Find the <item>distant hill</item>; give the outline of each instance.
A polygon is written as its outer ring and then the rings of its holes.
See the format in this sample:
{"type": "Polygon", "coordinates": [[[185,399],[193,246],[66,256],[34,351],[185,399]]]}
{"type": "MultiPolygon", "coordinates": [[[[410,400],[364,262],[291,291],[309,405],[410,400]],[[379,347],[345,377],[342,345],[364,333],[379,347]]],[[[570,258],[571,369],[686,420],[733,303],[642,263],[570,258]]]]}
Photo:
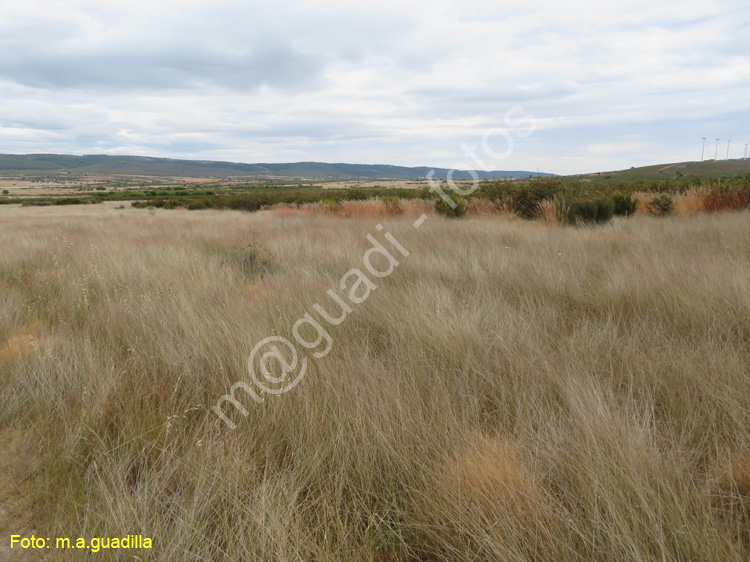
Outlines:
{"type": "MultiPolygon", "coordinates": [[[[93,174],[209,178],[245,177],[250,178],[355,179],[418,179],[424,177],[433,169],[437,178],[445,178],[448,170],[443,168],[420,167],[310,162],[284,163],[262,163],[254,164],[214,161],[186,160],[134,156],[29,154],[25,155],[0,155],[0,174],[22,172],[30,175],[57,174],[61,173],[78,175],[93,174]]],[[[519,178],[539,175],[548,176],[553,174],[539,174],[527,171],[476,171],[479,178],[519,178]]],[[[468,179],[472,177],[467,171],[455,171],[454,179],[468,179]]]]}
{"type": "Polygon", "coordinates": [[[593,179],[607,182],[620,181],[674,179],[680,177],[696,176],[702,178],[712,178],[726,176],[731,176],[742,173],[750,173],[750,159],[731,159],[729,160],[709,160],[701,162],[686,162],[663,164],[641,167],[636,167],[624,170],[577,175],[576,177],[593,179]]]}

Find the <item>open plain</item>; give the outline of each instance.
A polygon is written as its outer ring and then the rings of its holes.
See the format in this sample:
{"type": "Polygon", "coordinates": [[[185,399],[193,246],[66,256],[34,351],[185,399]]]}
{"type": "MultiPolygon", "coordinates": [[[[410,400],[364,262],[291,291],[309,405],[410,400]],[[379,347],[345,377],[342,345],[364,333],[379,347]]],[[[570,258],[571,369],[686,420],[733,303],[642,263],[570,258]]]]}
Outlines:
{"type": "MultiPolygon", "coordinates": [[[[381,560],[738,561],[750,558],[750,219],[748,211],[665,218],[637,216],[596,227],[571,228],[509,218],[473,217],[456,222],[430,214],[417,230],[408,216],[377,220],[321,216],[278,217],[272,210],[255,213],[122,208],[106,203],[68,207],[0,206],[0,440],[3,543],[10,531],[53,537],[152,536],[153,549],[136,553],[143,560],[381,560]],[[237,426],[233,431],[209,409],[238,381],[250,382],[246,361],[253,347],[266,336],[291,336],[294,323],[335,288],[348,269],[361,268],[371,235],[385,245],[388,232],[409,252],[389,276],[370,279],[378,287],[337,326],[325,326],[333,346],[325,358],[310,358],[307,374],[289,393],[264,395],[260,405],[242,392],[237,395],[248,416],[226,403],[224,409],[237,426]]],[[[22,552],[17,559],[90,560],[88,549],[22,552]]],[[[103,560],[134,560],[132,550],[109,550],[103,560]]]]}

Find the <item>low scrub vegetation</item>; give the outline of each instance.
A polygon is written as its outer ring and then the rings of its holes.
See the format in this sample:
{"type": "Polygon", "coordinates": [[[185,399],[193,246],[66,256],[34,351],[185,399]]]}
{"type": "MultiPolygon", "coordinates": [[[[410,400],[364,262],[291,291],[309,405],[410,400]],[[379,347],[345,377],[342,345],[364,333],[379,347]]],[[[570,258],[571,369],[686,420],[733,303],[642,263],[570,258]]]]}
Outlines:
{"type": "Polygon", "coordinates": [[[436,213],[447,218],[460,218],[466,216],[467,212],[467,205],[464,199],[456,196],[448,196],[448,200],[441,198],[435,200],[434,208],[436,213]]]}
{"type": "MultiPolygon", "coordinates": [[[[655,181],[612,181],[608,179],[579,177],[541,177],[514,181],[500,180],[484,181],[468,198],[453,194],[458,210],[441,202],[442,198],[428,188],[416,189],[372,187],[347,189],[314,187],[309,184],[268,181],[256,184],[216,185],[208,189],[204,186],[188,184],[155,188],[97,190],[101,185],[80,196],[32,198],[0,197],[0,204],[49,205],[71,205],[110,201],[130,201],[135,208],[186,209],[194,212],[215,209],[254,211],[274,208],[278,214],[331,215],[355,218],[398,216],[420,205],[417,201],[430,202],[421,213],[437,213],[453,217],[458,213],[476,216],[513,216],[531,220],[539,219],[558,224],[589,225],[606,223],[614,216],[625,217],[640,214],[689,216],[701,212],[715,212],[750,208],[750,175],[703,179],[694,176],[655,181]]],[[[444,192],[451,193],[450,189],[443,183],[444,192]]]]}
{"type": "Polygon", "coordinates": [[[648,213],[654,216],[668,216],[672,214],[674,210],[674,202],[672,197],[668,194],[659,194],[652,198],[648,203],[648,213]]]}
{"type": "Polygon", "coordinates": [[[613,204],[613,213],[617,216],[629,216],[635,213],[638,207],[637,201],[633,199],[630,194],[615,193],[612,198],[613,204]]]}
{"type": "Polygon", "coordinates": [[[576,199],[556,198],[554,202],[558,222],[565,224],[581,225],[582,224],[602,224],[610,221],[614,215],[614,202],[612,198],[606,197],[601,197],[593,199],[576,199]]]}

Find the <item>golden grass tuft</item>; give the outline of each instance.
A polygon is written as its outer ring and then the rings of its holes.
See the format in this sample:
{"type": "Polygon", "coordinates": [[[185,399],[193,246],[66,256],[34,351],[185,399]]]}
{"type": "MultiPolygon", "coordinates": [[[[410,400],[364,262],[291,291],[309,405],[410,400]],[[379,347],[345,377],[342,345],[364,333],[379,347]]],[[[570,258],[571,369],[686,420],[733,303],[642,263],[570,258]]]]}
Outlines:
{"type": "Polygon", "coordinates": [[[632,194],[632,198],[636,201],[637,205],[635,214],[640,215],[649,215],[649,204],[656,194],[651,193],[637,192],[632,194]]]}
{"type": "Polygon", "coordinates": [[[278,299],[280,296],[279,292],[267,286],[255,283],[243,286],[240,291],[241,296],[251,302],[270,302],[278,299]]]}
{"type": "Polygon", "coordinates": [[[481,434],[473,440],[460,456],[452,470],[459,483],[460,496],[471,506],[478,506],[488,518],[502,505],[503,510],[528,508],[539,496],[530,474],[523,462],[518,447],[508,441],[481,434]]]}
{"type": "Polygon", "coordinates": [[[5,361],[18,358],[37,349],[41,343],[42,326],[38,321],[21,328],[4,342],[4,344],[0,344],[0,361],[5,361]]]}
{"type": "Polygon", "coordinates": [[[691,216],[699,213],[704,212],[706,198],[708,194],[707,190],[702,188],[692,188],[686,192],[675,195],[674,200],[674,213],[679,216],[684,217],[691,216]]]}
{"type": "Polygon", "coordinates": [[[748,500],[750,500],[750,453],[743,451],[735,451],[730,455],[730,459],[725,471],[719,476],[719,482],[723,485],[725,489],[736,490],[738,494],[748,500]]]}
{"type": "Polygon", "coordinates": [[[474,198],[468,199],[467,214],[475,216],[510,216],[513,214],[508,204],[501,204],[490,201],[486,199],[474,198]]]}
{"type": "Polygon", "coordinates": [[[542,220],[549,224],[557,225],[560,224],[560,218],[558,213],[556,207],[555,201],[549,200],[543,200],[538,206],[540,216],[542,220]]]}

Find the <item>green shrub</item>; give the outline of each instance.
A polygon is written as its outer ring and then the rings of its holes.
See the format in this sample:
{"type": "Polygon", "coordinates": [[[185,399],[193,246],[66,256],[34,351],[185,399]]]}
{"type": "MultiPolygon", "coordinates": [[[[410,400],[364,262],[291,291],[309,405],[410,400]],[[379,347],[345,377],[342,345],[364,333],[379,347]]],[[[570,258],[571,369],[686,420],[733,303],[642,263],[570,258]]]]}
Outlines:
{"type": "Polygon", "coordinates": [[[248,212],[254,212],[260,209],[260,204],[255,200],[249,197],[243,196],[234,196],[219,200],[218,199],[216,207],[220,208],[227,208],[236,210],[240,210],[248,212]]]}
{"type": "Polygon", "coordinates": [[[322,203],[331,213],[336,214],[340,214],[343,210],[341,205],[339,201],[331,198],[332,199],[325,199],[322,203]]]}
{"type": "Polygon", "coordinates": [[[90,201],[75,197],[65,197],[54,200],[54,205],[79,205],[88,203],[90,201]]]}
{"type": "Polygon", "coordinates": [[[446,195],[454,202],[455,206],[452,206],[441,197],[435,201],[435,210],[437,214],[450,218],[460,218],[465,216],[467,212],[467,205],[464,200],[456,196],[446,195]]]}
{"type": "Polygon", "coordinates": [[[637,202],[629,195],[620,193],[616,193],[613,197],[614,211],[614,215],[619,216],[629,216],[635,213],[637,209],[637,202]]]}
{"type": "Polygon", "coordinates": [[[51,200],[23,200],[22,205],[23,207],[32,206],[51,206],[55,205],[55,202],[51,200]]]}
{"type": "Polygon", "coordinates": [[[614,203],[612,199],[608,197],[602,197],[595,199],[572,199],[565,201],[564,208],[564,222],[572,224],[600,224],[605,223],[611,220],[614,214],[614,203]]]}
{"type": "Polygon", "coordinates": [[[402,207],[401,200],[394,196],[385,195],[381,199],[383,202],[387,212],[390,215],[400,215],[404,212],[402,207]]]}
{"type": "Polygon", "coordinates": [[[481,187],[477,196],[488,199],[500,205],[507,205],[519,216],[526,219],[536,218],[539,213],[539,204],[546,200],[553,200],[556,195],[564,191],[564,184],[558,178],[536,178],[526,181],[500,181],[489,182],[481,187]]]}
{"type": "Polygon", "coordinates": [[[359,188],[351,188],[346,195],[346,199],[353,201],[365,200],[369,197],[366,192],[359,188]]]}
{"type": "Polygon", "coordinates": [[[187,206],[187,210],[202,210],[214,207],[213,206],[210,201],[203,199],[196,199],[189,202],[187,206]]]}
{"type": "Polygon", "coordinates": [[[221,249],[219,257],[221,263],[237,271],[244,276],[249,279],[257,278],[275,269],[276,263],[274,257],[271,252],[255,243],[245,245],[235,244],[229,248],[221,249]]]}
{"type": "Polygon", "coordinates": [[[9,190],[6,189],[2,191],[3,195],[8,195],[10,193],[9,190]]]}
{"type": "Polygon", "coordinates": [[[671,196],[665,193],[663,193],[654,197],[648,204],[648,213],[654,216],[668,216],[672,214],[674,209],[674,204],[671,196]]]}

